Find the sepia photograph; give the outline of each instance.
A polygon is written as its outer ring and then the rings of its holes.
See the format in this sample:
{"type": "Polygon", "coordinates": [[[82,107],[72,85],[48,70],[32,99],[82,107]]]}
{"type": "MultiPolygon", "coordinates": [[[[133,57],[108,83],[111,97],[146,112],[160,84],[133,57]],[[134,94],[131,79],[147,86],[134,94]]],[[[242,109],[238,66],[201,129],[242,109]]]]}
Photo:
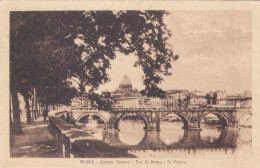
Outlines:
{"type": "Polygon", "coordinates": [[[215,159],[219,162],[243,158],[245,162],[254,158],[253,129],[253,121],[256,116],[252,106],[255,99],[254,78],[254,28],[253,11],[244,9],[192,10],[156,9],[128,9],[120,9],[52,10],[12,10],[8,12],[9,24],[8,28],[9,36],[8,68],[9,74],[7,103],[8,114],[5,119],[8,123],[7,146],[9,159],[48,159],[69,158],[76,162],[73,166],[91,167],[106,166],[153,166],[184,167],[191,166],[191,159],[197,158],[202,160],[215,159]]]}

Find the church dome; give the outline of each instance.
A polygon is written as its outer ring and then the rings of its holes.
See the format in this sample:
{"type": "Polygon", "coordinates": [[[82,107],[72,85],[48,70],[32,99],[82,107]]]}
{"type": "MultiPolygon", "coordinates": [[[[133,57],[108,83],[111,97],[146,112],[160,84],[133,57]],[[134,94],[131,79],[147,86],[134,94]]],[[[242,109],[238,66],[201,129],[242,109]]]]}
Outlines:
{"type": "Polygon", "coordinates": [[[121,80],[120,85],[120,86],[125,85],[123,86],[129,85],[127,86],[131,85],[132,87],[132,85],[131,81],[127,78],[127,75],[124,75],[124,78],[121,80]]]}
{"type": "Polygon", "coordinates": [[[128,79],[126,75],[124,75],[124,77],[121,81],[119,85],[119,88],[120,92],[132,92],[133,89],[131,81],[128,79]]]}

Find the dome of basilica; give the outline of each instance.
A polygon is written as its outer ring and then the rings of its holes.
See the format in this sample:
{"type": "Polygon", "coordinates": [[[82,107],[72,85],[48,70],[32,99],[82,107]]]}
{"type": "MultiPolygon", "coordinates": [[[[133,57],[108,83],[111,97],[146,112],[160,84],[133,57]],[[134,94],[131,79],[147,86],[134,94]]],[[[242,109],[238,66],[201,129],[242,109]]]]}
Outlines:
{"type": "Polygon", "coordinates": [[[126,75],[125,74],[119,85],[119,88],[120,92],[132,92],[133,89],[131,81],[128,79],[126,75]]]}
{"type": "Polygon", "coordinates": [[[120,85],[120,86],[124,85],[122,86],[131,86],[129,85],[133,86],[132,85],[131,81],[127,78],[127,75],[124,75],[124,78],[121,80],[120,85]]]}

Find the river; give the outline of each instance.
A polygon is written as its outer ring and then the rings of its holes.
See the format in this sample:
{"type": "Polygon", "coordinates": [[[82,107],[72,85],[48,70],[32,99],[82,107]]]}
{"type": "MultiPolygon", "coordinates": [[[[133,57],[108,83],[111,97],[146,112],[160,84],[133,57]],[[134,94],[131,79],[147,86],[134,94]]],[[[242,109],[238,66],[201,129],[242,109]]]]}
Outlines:
{"type": "Polygon", "coordinates": [[[225,158],[230,156],[233,157],[239,157],[250,156],[252,152],[252,129],[243,127],[238,130],[228,130],[218,129],[213,126],[207,125],[202,123],[201,125],[202,131],[188,131],[182,129],[182,122],[166,122],[168,121],[161,122],[161,131],[147,131],[143,130],[144,124],[141,120],[133,121],[135,120],[124,120],[120,121],[119,126],[120,131],[104,130],[104,124],[98,124],[94,119],[89,124],[87,124],[82,128],[86,131],[90,133],[98,139],[103,141],[113,146],[119,146],[128,149],[128,153],[137,157],[138,158],[161,158],[184,157],[191,157],[196,156],[196,158],[220,157],[225,158]]]}

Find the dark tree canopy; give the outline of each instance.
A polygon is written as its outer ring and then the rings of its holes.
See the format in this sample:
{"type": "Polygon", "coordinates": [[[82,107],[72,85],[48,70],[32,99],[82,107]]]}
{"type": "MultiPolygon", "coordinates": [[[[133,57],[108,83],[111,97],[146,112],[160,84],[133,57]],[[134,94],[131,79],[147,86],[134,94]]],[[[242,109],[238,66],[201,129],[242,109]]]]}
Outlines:
{"type": "Polygon", "coordinates": [[[91,86],[89,92],[89,97],[98,99],[94,91],[102,84],[110,80],[107,70],[111,67],[110,61],[116,58],[116,52],[121,52],[126,55],[133,53],[139,58],[133,66],[140,66],[144,73],[143,79],[145,88],[141,93],[148,96],[164,97],[165,92],[157,86],[163,80],[163,76],[170,75],[171,61],[179,58],[173,54],[171,46],[167,41],[172,35],[164,23],[163,18],[167,13],[166,11],[68,11],[66,12],[11,12],[11,41],[10,45],[11,49],[10,58],[10,88],[23,92],[30,91],[31,87],[36,88],[43,102],[68,103],[67,100],[75,95],[75,91],[68,79],[75,78],[79,79],[81,88],[79,89],[84,92],[84,86],[91,86]],[[63,100],[58,99],[62,95],[66,95],[63,100]],[[76,38],[79,42],[75,43],[76,38]]]}
{"type": "Polygon", "coordinates": [[[23,95],[35,88],[40,97],[41,101],[45,104],[70,104],[70,100],[75,94],[75,88],[71,87],[67,79],[71,77],[70,72],[73,66],[75,66],[71,60],[72,56],[70,47],[66,43],[62,42],[66,33],[61,20],[59,19],[62,15],[61,14],[36,12],[15,12],[11,14],[11,40],[10,47],[11,45],[10,62],[10,88],[15,89],[22,93],[23,95]],[[73,95],[65,94],[60,97],[58,103],[57,102],[57,97],[65,91],[73,95]]]}

